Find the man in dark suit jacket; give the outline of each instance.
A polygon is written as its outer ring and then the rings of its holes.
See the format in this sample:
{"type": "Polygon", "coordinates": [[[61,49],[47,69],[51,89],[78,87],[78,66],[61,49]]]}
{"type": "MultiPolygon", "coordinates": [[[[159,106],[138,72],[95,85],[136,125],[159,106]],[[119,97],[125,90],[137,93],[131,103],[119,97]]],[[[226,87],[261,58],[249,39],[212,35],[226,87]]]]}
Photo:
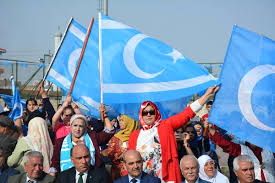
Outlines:
{"type": "Polygon", "coordinates": [[[11,176],[15,175],[20,173],[20,172],[14,169],[7,166],[6,161],[7,157],[5,155],[4,148],[0,146],[0,182],[3,183],[7,183],[8,177],[11,176]]]}
{"type": "Polygon", "coordinates": [[[238,180],[236,183],[264,183],[263,181],[257,180],[255,178],[254,165],[253,160],[250,156],[246,155],[240,155],[235,158],[234,158],[233,162],[233,166],[234,170],[233,170],[236,175],[238,180]]]}
{"type": "Polygon", "coordinates": [[[123,159],[125,168],[128,172],[129,173],[125,176],[115,181],[115,183],[135,183],[139,181],[141,183],[161,183],[161,181],[159,178],[149,175],[146,173],[142,171],[143,161],[141,156],[139,152],[135,150],[127,150],[123,155],[123,159]]]}
{"type": "Polygon", "coordinates": [[[40,153],[42,152],[35,151],[31,151],[25,154],[25,162],[24,166],[26,173],[22,173],[18,175],[11,176],[8,180],[8,183],[24,183],[28,182],[35,183],[33,182],[40,183],[53,183],[55,178],[44,172],[43,171],[43,155],[40,153]]]}
{"type": "Polygon", "coordinates": [[[184,155],[180,162],[180,166],[182,174],[185,179],[185,181],[182,182],[185,183],[186,183],[186,181],[189,183],[197,183],[195,182],[202,183],[210,183],[210,182],[203,180],[199,178],[199,165],[198,161],[196,157],[192,155],[184,155]]]}
{"type": "Polygon", "coordinates": [[[108,183],[110,179],[110,178],[105,168],[99,168],[95,166],[91,166],[91,158],[89,150],[84,144],[78,144],[80,145],[75,145],[71,150],[71,160],[75,167],[73,167],[60,173],[57,177],[55,182],[58,183],[80,183],[78,182],[87,183],[108,183]]]}

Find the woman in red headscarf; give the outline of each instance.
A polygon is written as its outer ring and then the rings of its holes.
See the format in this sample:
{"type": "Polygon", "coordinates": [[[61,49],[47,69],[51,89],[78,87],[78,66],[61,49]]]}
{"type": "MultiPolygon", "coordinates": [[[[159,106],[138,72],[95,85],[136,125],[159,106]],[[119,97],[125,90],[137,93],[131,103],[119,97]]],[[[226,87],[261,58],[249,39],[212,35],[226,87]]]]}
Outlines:
{"type": "Polygon", "coordinates": [[[176,115],[172,116],[165,120],[161,120],[161,115],[157,107],[154,103],[150,101],[146,101],[142,103],[140,109],[139,114],[139,118],[142,128],[133,132],[129,139],[129,149],[133,149],[138,150],[141,154],[144,160],[143,169],[145,172],[158,177],[164,182],[173,182],[177,183],[181,182],[181,175],[178,160],[177,147],[177,143],[174,135],[174,131],[183,126],[192,118],[194,117],[196,112],[198,112],[208,99],[209,97],[213,96],[218,89],[216,85],[208,89],[203,96],[194,102],[189,106],[182,112],[176,115]]]}

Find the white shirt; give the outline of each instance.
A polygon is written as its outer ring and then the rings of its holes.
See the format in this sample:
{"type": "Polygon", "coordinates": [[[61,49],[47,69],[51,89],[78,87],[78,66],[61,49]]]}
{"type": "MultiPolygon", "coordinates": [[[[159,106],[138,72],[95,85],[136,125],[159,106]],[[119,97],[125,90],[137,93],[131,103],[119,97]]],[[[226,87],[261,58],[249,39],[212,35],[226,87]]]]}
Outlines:
{"type": "MultiPolygon", "coordinates": [[[[137,182],[135,183],[140,183],[141,181],[141,175],[139,175],[139,176],[135,178],[137,180],[137,182]]],[[[133,177],[131,177],[128,173],[128,178],[130,183],[132,179],[134,179],[133,177]]]]}
{"type": "Polygon", "coordinates": [[[33,179],[30,179],[27,175],[26,178],[26,183],[28,183],[29,180],[33,181],[33,183],[37,183],[37,181],[33,179]]]}
{"type": "MultiPolygon", "coordinates": [[[[82,180],[83,178],[83,183],[86,183],[87,178],[88,174],[88,170],[84,172],[83,171],[82,180]]],[[[79,174],[81,173],[76,170],[76,174],[75,177],[76,183],[78,183],[78,178],[79,180],[80,176],[79,174]]]]}
{"type": "MultiPolygon", "coordinates": [[[[199,183],[199,178],[198,178],[195,183],[199,183]]],[[[185,183],[189,183],[186,179],[185,182],[185,183]]]]}

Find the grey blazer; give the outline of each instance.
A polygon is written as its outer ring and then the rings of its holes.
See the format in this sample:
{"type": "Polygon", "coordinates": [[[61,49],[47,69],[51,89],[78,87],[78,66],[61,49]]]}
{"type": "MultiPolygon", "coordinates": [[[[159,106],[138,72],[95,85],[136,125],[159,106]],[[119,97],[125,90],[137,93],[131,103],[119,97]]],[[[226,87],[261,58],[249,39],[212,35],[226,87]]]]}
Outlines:
{"type": "MultiPolygon", "coordinates": [[[[8,182],[9,183],[26,183],[26,173],[23,173],[9,177],[8,182]]],[[[55,179],[55,178],[48,174],[45,173],[44,172],[39,180],[37,180],[37,183],[53,183],[55,179]]]]}

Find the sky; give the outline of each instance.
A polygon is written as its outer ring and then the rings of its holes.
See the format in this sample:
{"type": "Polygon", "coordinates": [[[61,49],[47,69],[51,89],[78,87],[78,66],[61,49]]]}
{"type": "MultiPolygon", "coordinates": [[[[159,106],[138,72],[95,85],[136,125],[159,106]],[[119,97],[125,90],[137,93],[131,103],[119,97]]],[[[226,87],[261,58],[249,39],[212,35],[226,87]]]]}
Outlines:
{"type": "MultiPolygon", "coordinates": [[[[180,51],[183,55],[198,63],[213,62],[223,62],[227,47],[234,24],[250,30],[264,35],[275,40],[275,0],[159,0],[109,0],[109,7],[108,12],[110,17],[116,20],[135,28],[145,34],[155,38],[164,42],[180,51]]],[[[60,26],[61,32],[64,32],[71,17],[73,17],[84,26],[88,27],[92,17],[98,17],[99,0],[93,0],[0,0],[0,48],[5,48],[8,52],[0,56],[0,58],[6,58],[31,61],[36,62],[51,50],[52,54],[54,51],[54,36],[60,26]]]]}

